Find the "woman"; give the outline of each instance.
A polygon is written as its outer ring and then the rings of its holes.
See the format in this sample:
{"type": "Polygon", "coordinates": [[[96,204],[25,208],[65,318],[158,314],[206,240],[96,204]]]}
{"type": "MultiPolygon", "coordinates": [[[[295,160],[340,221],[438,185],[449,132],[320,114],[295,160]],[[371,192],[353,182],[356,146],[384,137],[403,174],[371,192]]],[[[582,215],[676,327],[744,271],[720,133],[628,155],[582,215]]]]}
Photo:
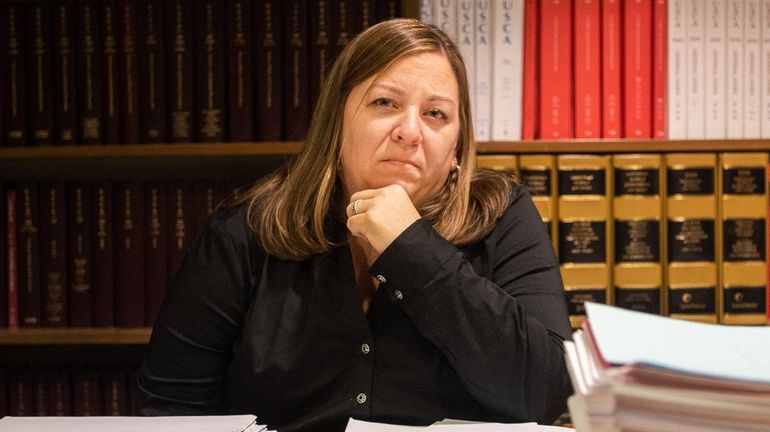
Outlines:
{"type": "Polygon", "coordinates": [[[353,40],[336,61],[319,98],[304,149],[291,164],[258,183],[236,204],[220,212],[210,221],[172,283],[155,326],[139,378],[143,413],[149,415],[251,413],[278,430],[343,430],[349,417],[407,424],[427,424],[445,418],[509,422],[532,421],[551,423],[564,409],[570,385],[563,361],[562,341],[570,332],[558,266],[548,237],[527,192],[505,175],[474,171],[475,148],[465,68],[457,47],[439,30],[415,20],[401,19],[377,24],[353,40]]]}

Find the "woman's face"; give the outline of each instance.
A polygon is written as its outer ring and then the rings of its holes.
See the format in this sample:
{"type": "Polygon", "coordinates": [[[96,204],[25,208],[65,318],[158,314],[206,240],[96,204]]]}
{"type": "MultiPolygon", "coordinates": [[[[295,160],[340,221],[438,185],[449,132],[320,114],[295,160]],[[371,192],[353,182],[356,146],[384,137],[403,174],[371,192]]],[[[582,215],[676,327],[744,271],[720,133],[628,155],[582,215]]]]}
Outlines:
{"type": "Polygon", "coordinates": [[[456,168],[456,152],[459,130],[459,97],[458,84],[448,59],[443,53],[431,52],[407,56],[398,60],[386,69],[353,88],[345,103],[341,154],[342,166],[342,181],[348,197],[359,190],[378,188],[398,183],[404,187],[417,208],[439,192],[451,170],[456,168]]]}

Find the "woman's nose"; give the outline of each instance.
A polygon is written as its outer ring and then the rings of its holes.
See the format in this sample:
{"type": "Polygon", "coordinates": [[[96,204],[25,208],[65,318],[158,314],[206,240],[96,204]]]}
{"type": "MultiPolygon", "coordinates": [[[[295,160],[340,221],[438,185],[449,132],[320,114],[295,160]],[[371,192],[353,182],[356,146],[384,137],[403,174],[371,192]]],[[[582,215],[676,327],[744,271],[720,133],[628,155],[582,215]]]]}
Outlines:
{"type": "Polygon", "coordinates": [[[415,109],[409,109],[404,111],[398,119],[392,132],[392,138],[394,141],[408,145],[417,145],[421,143],[422,139],[422,134],[419,111],[415,109]]]}

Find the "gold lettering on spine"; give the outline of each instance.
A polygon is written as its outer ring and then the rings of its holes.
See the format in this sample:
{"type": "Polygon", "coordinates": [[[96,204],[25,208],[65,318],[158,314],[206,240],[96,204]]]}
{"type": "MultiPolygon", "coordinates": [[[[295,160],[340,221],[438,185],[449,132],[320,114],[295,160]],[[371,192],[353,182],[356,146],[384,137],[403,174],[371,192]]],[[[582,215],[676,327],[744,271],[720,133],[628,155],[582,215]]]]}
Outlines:
{"type": "Polygon", "coordinates": [[[159,203],[158,188],[151,188],[151,198],[150,237],[152,249],[159,249],[159,241],[161,233],[161,227],[159,209],[159,203]]]}
{"type": "MultiPolygon", "coordinates": [[[[124,201],[123,228],[124,231],[131,231],[134,229],[134,225],[132,209],[132,191],[129,186],[123,190],[124,194],[124,201]]],[[[124,240],[124,250],[130,251],[132,247],[131,239],[131,235],[125,235],[124,240]]]]}
{"type": "Polygon", "coordinates": [[[297,2],[293,2],[292,7],[292,35],[290,43],[291,47],[295,48],[292,53],[292,86],[292,104],[293,108],[300,108],[300,53],[302,45],[302,41],[300,23],[300,4],[297,2]]]}
{"type": "Polygon", "coordinates": [[[97,199],[97,236],[98,248],[101,250],[105,250],[107,245],[107,225],[106,202],[105,190],[102,188],[98,188],[97,199]]]}
{"type": "MultiPolygon", "coordinates": [[[[10,64],[10,77],[11,93],[10,102],[12,118],[16,119],[20,113],[20,109],[19,105],[20,101],[19,90],[18,84],[20,63],[19,58],[19,43],[17,31],[17,10],[15,5],[8,5],[8,20],[7,24],[8,28],[8,56],[10,64]]],[[[13,139],[22,139],[24,135],[23,130],[17,129],[8,130],[8,136],[13,139]]]]}
{"type": "MultiPolygon", "coordinates": [[[[47,284],[46,282],[47,292],[46,309],[48,322],[53,323],[61,323],[63,310],[62,297],[63,293],[62,276],[60,272],[50,271],[47,275],[47,284]]],[[[59,216],[57,210],[57,191],[55,187],[51,187],[48,191],[49,209],[48,219],[53,231],[59,223],[59,216]]],[[[49,256],[51,260],[55,260],[60,257],[59,248],[63,245],[60,245],[55,237],[50,239],[49,248],[49,256]]]]}
{"type": "MultiPolygon", "coordinates": [[[[75,256],[73,260],[75,269],[74,273],[72,289],[78,293],[84,293],[90,291],[90,286],[89,282],[86,278],[88,261],[85,248],[85,240],[82,229],[78,229],[75,241],[75,256]]],[[[82,187],[77,187],[75,191],[75,223],[79,225],[85,224],[85,216],[83,206],[83,191],[82,187]]]]}
{"type": "MultiPolygon", "coordinates": [[[[86,114],[94,112],[94,84],[93,79],[95,58],[94,60],[95,45],[92,24],[91,5],[85,4],[83,11],[83,47],[85,72],[86,100],[86,114]]],[[[83,123],[83,137],[89,139],[96,139],[100,138],[100,122],[98,117],[84,115],[82,119],[83,123]]]]}
{"type": "MultiPolygon", "coordinates": [[[[70,79],[69,70],[71,47],[71,41],[68,35],[69,28],[68,25],[68,11],[66,6],[62,5],[59,8],[59,23],[58,21],[59,31],[61,36],[58,43],[59,51],[59,65],[61,76],[59,109],[65,114],[70,113],[70,89],[68,85],[70,79]]],[[[74,131],[70,129],[62,129],[59,139],[63,141],[70,141],[74,140],[74,131]]]]}
{"type": "Polygon", "coordinates": [[[186,222],[185,224],[184,199],[183,189],[176,187],[175,192],[176,197],[175,201],[176,205],[175,214],[175,237],[177,244],[177,250],[183,250],[185,239],[185,230],[186,222]]]}
{"type": "Polygon", "coordinates": [[[44,67],[43,62],[46,54],[45,51],[46,46],[44,36],[43,38],[42,17],[42,6],[35,6],[34,10],[35,16],[35,34],[34,43],[35,71],[37,78],[36,92],[37,112],[44,112],[44,104],[45,94],[43,86],[44,80],[43,74],[44,72],[44,67]]]}
{"type": "Polygon", "coordinates": [[[263,42],[263,46],[266,50],[266,60],[265,64],[266,70],[265,79],[266,95],[265,106],[270,109],[274,106],[273,102],[274,98],[273,92],[274,82],[273,70],[274,60],[273,56],[276,45],[273,22],[272,5],[270,1],[266,1],[265,4],[265,38],[263,42]]]}
{"type": "Polygon", "coordinates": [[[220,126],[220,110],[215,108],[214,101],[215,92],[214,87],[214,68],[215,64],[214,57],[214,53],[216,40],[214,31],[213,12],[213,5],[210,3],[206,3],[205,14],[205,34],[204,43],[206,55],[206,63],[207,69],[206,73],[207,93],[207,100],[206,109],[203,110],[203,124],[202,131],[204,135],[209,138],[215,138],[222,130],[220,126]]]}
{"type": "MultiPolygon", "coordinates": [[[[32,193],[29,187],[23,188],[23,220],[20,229],[21,233],[26,234],[24,247],[26,274],[25,286],[27,293],[31,295],[34,287],[33,277],[33,273],[36,269],[33,266],[34,251],[33,246],[33,236],[39,231],[34,224],[32,212],[31,195],[32,193]]],[[[38,323],[36,317],[24,317],[24,322],[30,324],[38,323]]]]}
{"type": "Polygon", "coordinates": [[[316,44],[322,48],[318,49],[319,59],[319,69],[317,72],[320,78],[319,82],[323,83],[326,78],[326,70],[325,66],[327,62],[327,50],[330,44],[328,34],[328,30],[326,27],[326,0],[318,0],[318,31],[316,44]]]}
{"type": "Polygon", "coordinates": [[[116,102],[117,98],[115,93],[116,85],[115,79],[116,69],[115,61],[116,43],[114,29],[114,13],[113,8],[109,5],[105,5],[104,12],[105,40],[104,51],[106,63],[107,83],[107,110],[110,117],[116,116],[116,102]]]}
{"type": "MultiPolygon", "coordinates": [[[[158,103],[157,97],[157,78],[155,74],[157,61],[155,49],[158,43],[157,32],[157,24],[155,18],[155,9],[153,4],[148,3],[146,8],[147,36],[144,44],[148,47],[147,68],[148,66],[148,99],[150,111],[156,112],[158,103]]],[[[152,138],[156,138],[160,136],[160,131],[156,128],[152,127],[147,130],[147,134],[152,138]]]]}
{"type": "Polygon", "coordinates": [[[240,1],[235,3],[235,39],[234,43],[237,53],[237,80],[236,84],[237,92],[237,106],[242,109],[245,105],[245,79],[244,68],[246,43],[243,16],[243,5],[240,1]]]}
{"type": "MultiPolygon", "coordinates": [[[[134,31],[132,18],[133,16],[131,6],[127,4],[124,7],[123,20],[124,18],[123,26],[125,33],[123,40],[123,49],[125,65],[125,83],[126,87],[125,91],[127,95],[134,95],[136,91],[133,87],[134,83],[134,71],[135,49],[134,31]]],[[[126,103],[125,107],[127,115],[133,115],[136,111],[135,102],[135,98],[131,97],[125,97],[126,103]]]]}
{"type": "Polygon", "coordinates": [[[175,96],[173,101],[175,109],[172,112],[172,120],[173,136],[176,138],[189,139],[189,120],[190,114],[189,110],[184,110],[184,92],[185,86],[184,65],[184,57],[187,50],[187,43],[184,32],[184,15],[181,4],[178,3],[174,5],[174,55],[176,83],[175,96]]]}

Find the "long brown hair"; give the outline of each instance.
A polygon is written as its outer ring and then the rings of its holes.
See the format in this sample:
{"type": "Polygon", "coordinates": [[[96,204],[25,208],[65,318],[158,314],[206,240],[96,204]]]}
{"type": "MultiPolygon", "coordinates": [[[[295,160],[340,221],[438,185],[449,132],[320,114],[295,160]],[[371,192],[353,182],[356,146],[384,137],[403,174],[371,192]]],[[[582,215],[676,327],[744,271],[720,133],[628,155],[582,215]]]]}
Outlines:
{"type": "Polygon", "coordinates": [[[461,169],[451,172],[440,194],[418,210],[442,236],[458,245],[468,244],[487,235],[509,203],[512,185],[511,177],[487,172],[475,172],[476,143],[474,138],[466,70],[459,50],[447,35],[434,26],[412,19],[395,19],[376,24],[357,36],[340,53],[322,87],[302,151],[289,163],[258,182],[236,202],[247,204],[247,219],[249,227],[267,253],[282,259],[301,260],[326,251],[344,241],[333,228],[335,218],[343,218],[346,203],[338,174],[339,170],[344,106],[351,91],[355,86],[383,70],[401,57],[427,52],[442,52],[448,58],[459,85],[460,127],[456,156],[461,169]]]}

